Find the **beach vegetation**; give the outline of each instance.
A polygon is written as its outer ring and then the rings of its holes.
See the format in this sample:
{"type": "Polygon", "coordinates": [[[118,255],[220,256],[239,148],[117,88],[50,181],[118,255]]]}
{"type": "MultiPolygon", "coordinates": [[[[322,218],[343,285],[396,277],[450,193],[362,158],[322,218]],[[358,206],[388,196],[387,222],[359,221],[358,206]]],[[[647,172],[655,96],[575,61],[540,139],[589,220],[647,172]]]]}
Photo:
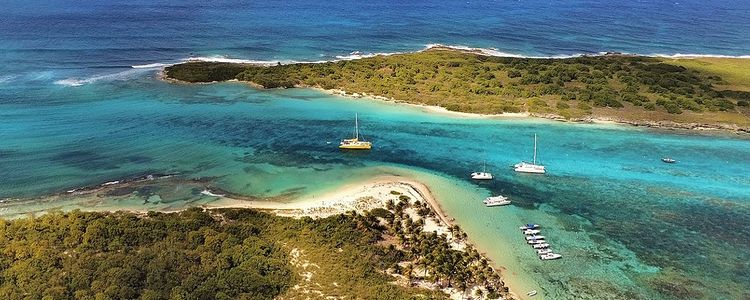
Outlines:
{"type": "Polygon", "coordinates": [[[250,209],[221,209],[206,211],[197,207],[176,213],[134,213],[54,212],[38,217],[0,221],[0,299],[256,299],[305,298],[312,293],[340,298],[375,299],[442,299],[447,297],[442,292],[393,284],[395,278],[384,271],[404,259],[411,253],[381,243],[384,229],[377,218],[388,218],[392,213],[383,209],[364,214],[348,213],[320,219],[280,217],[250,209]]]}

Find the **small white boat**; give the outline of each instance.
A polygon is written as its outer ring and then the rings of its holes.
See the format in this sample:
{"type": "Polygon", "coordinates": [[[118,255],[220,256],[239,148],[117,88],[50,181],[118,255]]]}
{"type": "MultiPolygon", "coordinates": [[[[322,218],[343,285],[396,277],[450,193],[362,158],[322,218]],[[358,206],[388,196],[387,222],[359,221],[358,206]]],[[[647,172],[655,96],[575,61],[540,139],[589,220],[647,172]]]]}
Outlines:
{"type": "Polygon", "coordinates": [[[523,232],[526,235],[535,235],[541,232],[540,230],[539,230],[528,229],[523,232]]]}
{"type": "Polygon", "coordinates": [[[661,159],[664,163],[676,163],[676,160],[672,158],[668,157],[665,157],[661,159]]]}
{"type": "Polygon", "coordinates": [[[482,202],[488,207],[497,206],[501,206],[510,204],[511,202],[507,197],[501,196],[497,196],[493,197],[488,197],[482,202]]]}
{"type": "Polygon", "coordinates": [[[514,165],[514,171],[522,173],[527,173],[544,174],[546,173],[545,166],[541,165],[542,164],[537,164],[537,137],[535,133],[534,138],[534,150],[533,163],[529,163],[524,161],[514,165]]]}
{"type": "Polygon", "coordinates": [[[528,240],[527,243],[530,244],[538,244],[545,243],[547,242],[543,239],[538,239],[534,240],[528,240]]]}
{"type": "Polygon", "coordinates": [[[531,246],[535,249],[540,249],[549,248],[550,246],[549,244],[545,243],[541,243],[539,244],[535,244],[531,246]]]}
{"type": "Polygon", "coordinates": [[[537,292],[536,290],[533,290],[528,292],[527,291],[526,295],[532,297],[530,296],[534,296],[538,293],[537,292]]]}
{"type": "Polygon", "coordinates": [[[525,236],[526,240],[536,240],[545,239],[545,237],[540,235],[532,235],[530,236],[525,236]]]}
{"type": "Polygon", "coordinates": [[[544,254],[540,255],[540,259],[545,260],[551,260],[558,259],[562,257],[562,255],[555,253],[546,253],[548,254],[544,254]]]}
{"type": "Polygon", "coordinates": [[[545,254],[552,253],[552,249],[547,248],[545,249],[540,249],[536,250],[539,255],[545,254]]]}
{"type": "Polygon", "coordinates": [[[527,224],[523,226],[519,227],[519,229],[523,230],[532,229],[536,229],[540,227],[538,224],[533,224],[533,223],[531,224],[527,224]]]}
{"type": "Polygon", "coordinates": [[[486,171],[486,163],[483,163],[483,171],[481,172],[474,172],[470,174],[471,178],[475,180],[492,180],[493,178],[492,174],[486,171]]]}

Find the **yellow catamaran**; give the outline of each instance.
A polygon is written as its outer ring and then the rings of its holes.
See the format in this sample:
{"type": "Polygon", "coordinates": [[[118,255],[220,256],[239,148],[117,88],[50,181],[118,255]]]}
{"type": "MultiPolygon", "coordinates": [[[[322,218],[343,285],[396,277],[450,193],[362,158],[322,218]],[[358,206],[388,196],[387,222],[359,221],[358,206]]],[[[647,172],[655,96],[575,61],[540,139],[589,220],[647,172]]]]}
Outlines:
{"type": "Polygon", "coordinates": [[[358,128],[358,116],[359,115],[355,114],[355,129],[354,138],[348,139],[344,139],[340,142],[339,149],[356,150],[370,150],[372,146],[371,142],[365,141],[364,138],[361,141],[358,128]]]}

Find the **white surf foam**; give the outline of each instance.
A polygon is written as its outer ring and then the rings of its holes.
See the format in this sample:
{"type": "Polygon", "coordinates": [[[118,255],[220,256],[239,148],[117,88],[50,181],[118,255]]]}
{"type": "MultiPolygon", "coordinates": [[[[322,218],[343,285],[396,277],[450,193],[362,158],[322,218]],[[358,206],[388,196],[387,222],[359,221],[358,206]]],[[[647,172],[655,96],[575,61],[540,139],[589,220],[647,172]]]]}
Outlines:
{"type": "Polygon", "coordinates": [[[353,60],[372,57],[381,56],[388,56],[397,54],[402,53],[406,53],[404,52],[400,52],[378,53],[365,53],[358,51],[354,51],[352,52],[351,52],[347,55],[339,55],[335,56],[336,60],[353,60]]]}
{"type": "Polygon", "coordinates": [[[82,78],[72,77],[60,80],[55,81],[54,84],[75,87],[84,85],[100,81],[106,81],[125,80],[131,78],[136,75],[149,70],[147,69],[133,69],[129,70],[110,74],[97,75],[86,78],[82,78]]]}
{"type": "MultiPolygon", "coordinates": [[[[461,45],[430,44],[429,44],[421,51],[423,51],[435,48],[445,48],[463,51],[469,51],[478,53],[489,56],[503,57],[524,58],[568,58],[579,57],[592,54],[585,54],[581,53],[577,54],[564,54],[548,56],[534,56],[510,53],[501,51],[495,48],[482,48],[472,47],[461,45]]],[[[606,54],[603,52],[598,54],[601,55],[606,54]]]]}
{"type": "Polygon", "coordinates": [[[678,53],[674,54],[650,54],[646,56],[660,57],[667,58],[733,58],[750,59],[750,55],[729,55],[707,54],[687,54],[678,53]]]}
{"type": "Polygon", "coordinates": [[[14,76],[0,76],[0,83],[4,83],[9,82],[16,77],[14,76]]]}
{"type": "Polygon", "coordinates": [[[137,69],[151,69],[160,68],[172,65],[173,64],[165,63],[150,63],[152,64],[136,65],[131,66],[132,68],[137,69]]]}
{"type": "MultiPolygon", "coordinates": [[[[274,65],[279,63],[283,63],[285,61],[275,60],[255,60],[235,58],[231,58],[227,56],[219,55],[215,56],[189,57],[183,61],[194,61],[213,62],[232,63],[256,64],[260,65],[274,65]]],[[[293,61],[286,61],[290,63],[293,63],[293,61]]]]}
{"type": "Polygon", "coordinates": [[[226,195],[212,193],[210,190],[206,189],[205,188],[202,192],[201,190],[201,194],[208,196],[215,197],[223,197],[226,195]]]}

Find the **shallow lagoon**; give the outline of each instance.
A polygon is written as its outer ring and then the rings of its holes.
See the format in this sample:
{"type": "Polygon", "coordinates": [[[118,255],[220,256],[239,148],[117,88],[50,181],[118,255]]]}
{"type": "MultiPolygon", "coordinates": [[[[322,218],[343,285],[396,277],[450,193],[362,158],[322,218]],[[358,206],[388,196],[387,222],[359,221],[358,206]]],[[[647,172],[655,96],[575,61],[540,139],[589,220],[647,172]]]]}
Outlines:
{"type": "MultiPolygon", "coordinates": [[[[27,105],[36,97],[49,97],[48,90],[30,90],[14,105],[4,105],[0,125],[5,141],[0,149],[1,197],[29,199],[74,188],[151,173],[176,174],[179,179],[197,179],[219,189],[241,195],[292,199],[325,193],[336,187],[380,174],[397,174],[414,177],[429,185],[449,215],[453,216],[482,250],[507,269],[506,276],[519,293],[534,288],[553,299],[566,298],[747,298],[748,263],[750,238],[750,140],[726,135],[699,136],[675,132],[658,132],[623,126],[570,124],[530,119],[478,119],[428,113],[419,108],[382,102],[335,97],[313,90],[255,90],[242,84],[178,85],[159,82],[148,73],[131,81],[113,81],[102,84],[57,88],[55,101],[41,105],[27,105]],[[524,243],[516,227],[527,222],[541,223],[555,250],[565,255],[562,260],[541,263],[524,243]],[[360,113],[363,134],[376,144],[370,153],[341,153],[336,147],[337,140],[351,134],[354,112],[360,113]],[[545,176],[514,174],[509,166],[522,159],[531,159],[534,133],[539,135],[539,156],[550,172],[545,176]],[[498,193],[512,197],[514,206],[489,209],[481,206],[481,198],[498,193]],[[480,168],[483,160],[497,179],[487,183],[470,182],[466,174],[480,168]],[[663,164],[659,159],[667,154],[679,160],[676,165],[663,164]]],[[[171,209],[204,203],[213,199],[179,191],[182,185],[155,188],[161,201],[144,204],[142,199],[120,200],[114,204],[42,204],[37,208],[110,207],[171,209]]],[[[4,211],[5,216],[36,208],[26,202],[4,211]]],[[[22,200],[8,200],[7,206],[22,200]]]]}

